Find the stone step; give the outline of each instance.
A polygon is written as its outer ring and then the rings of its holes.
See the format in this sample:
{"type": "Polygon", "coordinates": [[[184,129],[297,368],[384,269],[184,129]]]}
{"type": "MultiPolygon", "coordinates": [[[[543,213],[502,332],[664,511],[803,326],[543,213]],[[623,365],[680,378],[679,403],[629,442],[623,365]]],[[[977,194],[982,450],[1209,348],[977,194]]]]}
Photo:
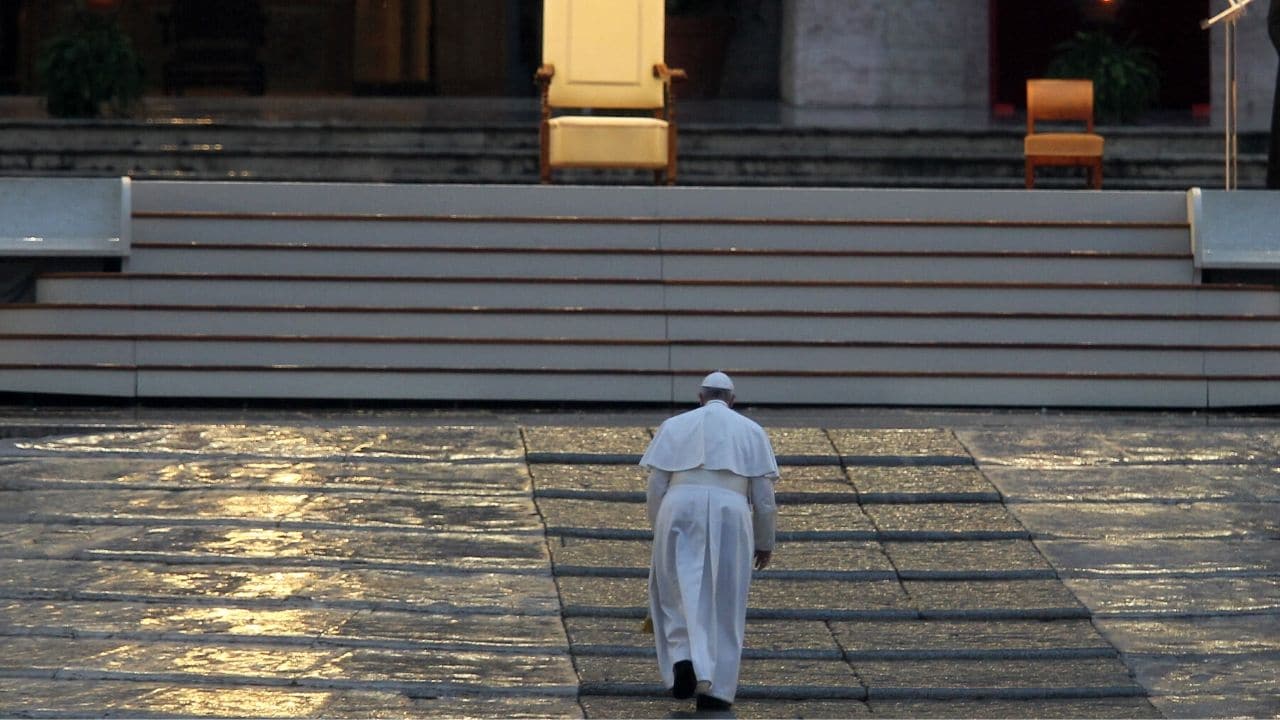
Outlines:
{"type": "Polygon", "coordinates": [[[668,337],[675,343],[754,341],[766,344],[796,342],[1069,344],[1124,344],[1133,346],[1240,345],[1240,337],[1260,346],[1280,344],[1280,316],[1140,316],[1110,313],[1081,314],[996,312],[976,313],[823,313],[801,317],[772,314],[688,312],[668,315],[658,308],[636,308],[620,313],[586,311],[574,308],[544,308],[483,310],[461,307],[414,310],[368,309],[331,310],[288,307],[225,308],[212,306],[51,305],[8,306],[4,310],[6,336],[42,336],[69,341],[71,336],[190,337],[281,338],[502,338],[531,337],[601,341],[668,337]]]}
{"type": "Polygon", "coordinates": [[[43,275],[36,286],[37,303],[258,306],[329,308],[532,307],[559,306],[606,310],[661,307],[668,311],[851,312],[945,312],[1100,313],[1120,312],[1145,315],[1280,315],[1280,295],[1265,286],[1179,284],[935,282],[899,281],[839,281],[659,280],[633,277],[621,278],[565,277],[390,278],[333,276],[259,278],[251,275],[84,273],[43,275]]]}
{"type": "MultiPolygon", "coordinates": [[[[62,173],[90,175],[129,175],[140,178],[529,183],[537,180],[537,141],[532,126],[353,126],[314,124],[90,124],[70,129],[57,124],[11,123],[0,151],[0,169],[11,174],[62,173]]],[[[1020,187],[1022,178],[1021,127],[969,132],[784,129],[689,126],[682,131],[681,165],[684,184],[734,185],[918,187],[1020,187]]],[[[1162,128],[1109,128],[1105,175],[1111,188],[1181,188],[1220,185],[1222,174],[1222,135],[1210,129],[1162,128]]],[[[1265,173],[1265,139],[1260,133],[1242,137],[1241,186],[1261,186],[1265,173]]],[[[566,173],[563,181],[649,184],[646,173],[566,173]]],[[[1077,180],[1046,179],[1045,187],[1078,187],[1077,180]]]]}
{"type": "Polygon", "coordinates": [[[344,274],[375,277],[428,277],[441,278],[515,276],[554,278],[570,267],[583,277],[691,280],[731,279],[753,281],[783,280],[904,281],[937,282],[1042,282],[1056,277],[1083,283],[1190,284],[1198,277],[1189,254],[1171,255],[1136,253],[965,253],[870,251],[805,251],[801,249],[750,252],[733,249],[710,249],[698,252],[586,250],[570,252],[555,248],[430,248],[358,246],[319,248],[303,245],[263,247],[237,244],[165,245],[135,243],[125,265],[126,272],[144,274],[189,273],[230,274],[243,273],[268,276],[325,276],[340,267],[344,274]]]}

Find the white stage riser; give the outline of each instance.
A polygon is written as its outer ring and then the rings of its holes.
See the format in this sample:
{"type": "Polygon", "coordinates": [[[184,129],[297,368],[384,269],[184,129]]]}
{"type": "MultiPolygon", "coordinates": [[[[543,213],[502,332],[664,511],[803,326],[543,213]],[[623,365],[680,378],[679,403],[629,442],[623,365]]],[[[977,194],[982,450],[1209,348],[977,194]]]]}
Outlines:
{"type": "MultiPolygon", "coordinates": [[[[205,398],[310,400],[471,401],[592,402],[688,403],[695,396],[697,378],[690,376],[672,378],[632,374],[538,374],[299,372],[255,373],[165,370],[151,371],[69,371],[47,370],[17,371],[0,369],[0,385],[23,387],[22,392],[122,397],[193,399],[205,398]]],[[[1280,404],[1280,389],[1275,381],[1255,382],[1192,380],[1133,380],[965,378],[961,383],[952,378],[888,378],[758,377],[742,375],[752,389],[752,401],[765,404],[1056,407],[1209,408],[1280,404]]]]}
{"type": "Polygon", "coordinates": [[[121,275],[56,275],[39,280],[36,306],[0,308],[0,392],[122,397],[490,402],[686,402],[707,368],[735,371],[755,403],[1189,408],[1280,404],[1280,291],[1200,285],[1192,265],[1186,195],[1179,193],[1023,192],[294,184],[135,182],[132,252],[121,275]]]}
{"type": "Polygon", "coordinates": [[[124,269],[134,273],[182,273],[194,268],[213,274],[247,273],[260,275],[326,276],[340,268],[344,274],[371,277],[431,278],[499,276],[553,278],[563,277],[569,267],[579,277],[637,279],[805,280],[967,282],[1049,282],[1070,277],[1072,282],[1193,283],[1195,272],[1187,258],[1038,257],[879,256],[815,257],[798,255],[760,256],[729,255],[663,256],[656,253],[619,255],[610,253],[488,253],[333,251],[186,250],[138,248],[124,269]]]}
{"type": "Polygon", "coordinates": [[[1080,349],[1007,346],[961,347],[950,346],[864,347],[766,346],[734,344],[596,343],[461,343],[350,341],[154,341],[69,339],[0,344],[0,364],[181,366],[265,368],[280,367],[324,367],[336,364],[349,368],[534,370],[542,368],[661,372],[693,372],[731,360],[735,369],[756,372],[795,368],[815,373],[960,373],[970,375],[998,373],[1014,376],[1032,374],[1148,374],[1224,376],[1268,376],[1280,367],[1280,351],[1174,349],[1080,349]]]}
{"type": "Polygon", "coordinates": [[[75,308],[45,308],[33,306],[4,311],[6,331],[13,334],[76,335],[185,335],[242,337],[491,338],[533,337],[590,340],[726,340],[868,342],[945,342],[1046,343],[1171,345],[1201,343],[1209,345],[1252,344],[1280,344],[1280,323],[1264,320],[1230,319],[1116,319],[1102,315],[1064,318],[1042,317],[919,317],[899,316],[842,318],[697,315],[566,313],[364,312],[217,310],[151,310],[75,308]]]}
{"type": "Polygon", "coordinates": [[[1280,293],[1262,290],[1240,290],[1218,287],[1158,287],[1149,289],[1100,285],[1077,288],[1047,286],[886,286],[676,285],[652,281],[632,283],[586,282],[529,282],[518,279],[479,282],[294,279],[273,278],[221,280],[197,276],[148,279],[123,276],[80,278],[59,277],[41,282],[36,295],[39,303],[180,304],[232,306],[285,306],[378,308],[477,307],[572,307],[627,310],[635,308],[681,310],[980,312],[1199,314],[1280,314],[1280,293]]]}

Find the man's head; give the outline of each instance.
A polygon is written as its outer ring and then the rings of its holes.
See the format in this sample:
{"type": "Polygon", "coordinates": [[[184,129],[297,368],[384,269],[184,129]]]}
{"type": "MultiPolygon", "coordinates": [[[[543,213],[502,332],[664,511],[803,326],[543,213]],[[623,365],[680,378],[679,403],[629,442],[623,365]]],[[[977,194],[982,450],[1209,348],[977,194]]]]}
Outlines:
{"type": "Polygon", "coordinates": [[[719,371],[715,371],[706,376],[702,381],[698,395],[700,404],[704,404],[712,400],[721,400],[731,407],[735,399],[733,382],[727,374],[719,371]]]}

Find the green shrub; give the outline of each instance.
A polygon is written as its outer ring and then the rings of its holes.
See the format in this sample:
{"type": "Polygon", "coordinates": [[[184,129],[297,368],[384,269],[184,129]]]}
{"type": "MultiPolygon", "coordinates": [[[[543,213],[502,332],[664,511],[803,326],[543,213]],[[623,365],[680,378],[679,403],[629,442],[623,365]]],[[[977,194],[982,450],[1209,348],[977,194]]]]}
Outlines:
{"type": "Polygon", "coordinates": [[[1095,112],[1100,122],[1113,123],[1133,122],[1153,105],[1159,93],[1159,71],[1151,51],[1116,39],[1104,31],[1080,31],[1072,38],[1056,47],[1046,75],[1057,78],[1085,78],[1093,80],[1095,95],[1095,112]]]}
{"type": "Polygon", "coordinates": [[[131,42],[114,18],[81,11],[67,29],[50,40],[42,49],[36,68],[45,92],[48,113],[55,117],[95,118],[101,115],[105,103],[114,115],[127,115],[143,91],[143,65],[131,42]]]}

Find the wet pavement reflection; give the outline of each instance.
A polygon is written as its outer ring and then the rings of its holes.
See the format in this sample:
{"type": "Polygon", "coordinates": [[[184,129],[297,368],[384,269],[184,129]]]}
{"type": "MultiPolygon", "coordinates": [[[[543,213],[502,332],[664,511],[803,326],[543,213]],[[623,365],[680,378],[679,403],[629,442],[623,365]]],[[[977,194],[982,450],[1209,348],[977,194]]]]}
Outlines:
{"type": "MultiPolygon", "coordinates": [[[[143,424],[70,410],[83,430],[38,438],[11,420],[0,440],[0,716],[295,717],[699,717],[689,705],[665,697],[653,663],[651,637],[642,633],[649,547],[642,471],[634,464],[655,429],[659,413],[536,416],[462,423],[447,414],[352,413],[314,421],[269,414],[231,422],[202,421],[199,411],[143,424]]],[[[728,717],[1176,717],[1280,715],[1280,512],[1280,431],[1256,419],[1197,424],[1176,416],[1083,418],[939,413],[895,428],[876,416],[789,413],[792,422],[769,427],[783,466],[779,553],[753,585],[739,701],[728,717]]]]}

